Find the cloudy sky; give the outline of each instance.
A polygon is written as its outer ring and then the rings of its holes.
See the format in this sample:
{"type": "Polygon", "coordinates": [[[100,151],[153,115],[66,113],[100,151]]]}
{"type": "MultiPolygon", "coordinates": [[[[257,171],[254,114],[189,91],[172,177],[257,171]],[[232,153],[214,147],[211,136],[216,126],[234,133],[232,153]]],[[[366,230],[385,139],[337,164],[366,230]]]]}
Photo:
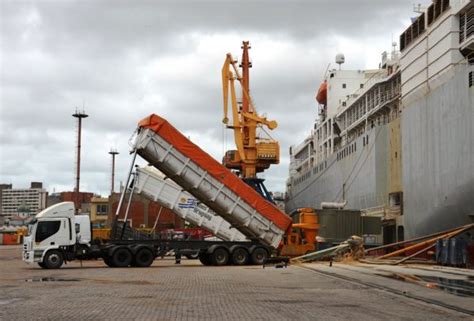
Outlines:
{"type": "Polygon", "coordinates": [[[83,125],[81,190],[107,195],[110,189],[111,161],[108,151],[113,147],[120,152],[117,159],[117,181],[124,180],[130,160],[128,142],[139,120],[151,113],[160,114],[215,158],[221,159],[224,150],[233,148],[233,134],[222,126],[222,95],[220,70],[227,52],[240,57],[242,40],[251,40],[251,91],[258,111],[279,122],[279,127],[271,133],[281,144],[282,163],[263,174],[270,190],[284,191],[288,168],[288,148],[308,135],[317,115],[315,92],[329,63],[333,64],[336,53],[345,53],[347,69],[377,68],[381,52],[391,49],[391,43],[411,22],[413,0],[397,0],[224,1],[131,1],[16,1],[0,0],[0,183],[11,183],[17,188],[28,187],[30,181],[43,181],[49,192],[73,190],[75,173],[76,122],[72,115],[78,106],[89,114],[83,125]]]}

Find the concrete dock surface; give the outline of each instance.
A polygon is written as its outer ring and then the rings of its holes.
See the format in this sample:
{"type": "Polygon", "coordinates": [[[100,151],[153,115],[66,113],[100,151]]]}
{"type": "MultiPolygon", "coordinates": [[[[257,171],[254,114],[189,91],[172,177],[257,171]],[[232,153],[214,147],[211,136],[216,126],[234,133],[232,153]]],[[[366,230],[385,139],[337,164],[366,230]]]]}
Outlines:
{"type": "Polygon", "coordinates": [[[59,270],[44,270],[35,265],[28,265],[21,261],[21,246],[0,246],[0,320],[338,320],[473,320],[474,311],[473,286],[474,273],[470,270],[425,266],[401,267],[360,264],[344,264],[334,263],[331,268],[326,262],[290,266],[286,268],[247,266],[210,267],[201,265],[197,260],[183,260],[181,265],[175,265],[172,259],[156,260],[151,268],[109,268],[100,260],[70,263],[59,270]],[[454,279],[453,287],[458,288],[458,292],[441,288],[438,282],[454,279]]]}

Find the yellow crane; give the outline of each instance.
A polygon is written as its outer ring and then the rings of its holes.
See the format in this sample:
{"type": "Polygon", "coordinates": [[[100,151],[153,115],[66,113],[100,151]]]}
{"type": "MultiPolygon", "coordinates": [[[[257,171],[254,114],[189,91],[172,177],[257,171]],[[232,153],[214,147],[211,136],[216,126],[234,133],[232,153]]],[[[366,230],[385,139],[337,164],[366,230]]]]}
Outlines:
{"type": "MultiPolygon", "coordinates": [[[[249,70],[252,66],[249,57],[248,50],[251,48],[248,41],[243,41],[242,47],[243,51],[241,63],[242,75],[240,74],[237,62],[230,53],[227,54],[222,70],[223,97],[224,115],[223,122],[228,128],[233,130],[235,143],[237,149],[226,151],[222,162],[227,168],[236,170],[241,178],[263,196],[273,203],[272,197],[263,184],[263,180],[255,175],[267,169],[273,164],[278,164],[280,159],[280,150],[279,143],[267,134],[267,138],[257,137],[257,131],[258,127],[265,133],[265,127],[271,130],[277,128],[277,121],[269,120],[265,117],[258,114],[250,95],[249,84],[249,70]],[[237,102],[235,84],[236,80],[240,83],[242,91],[242,103],[237,102]],[[228,118],[229,106],[229,92],[230,94],[232,119],[228,118]]],[[[318,218],[313,209],[298,209],[298,223],[292,225],[292,229],[285,239],[283,246],[280,250],[282,255],[297,256],[316,250],[315,240],[319,227],[318,218]]]]}
{"type": "Polygon", "coordinates": [[[243,51],[241,64],[242,72],[241,76],[237,63],[229,52],[227,55],[222,70],[223,97],[224,115],[223,122],[228,128],[233,130],[235,143],[237,149],[226,151],[223,161],[223,164],[230,169],[236,170],[239,176],[256,189],[264,181],[257,178],[256,174],[269,168],[270,164],[279,164],[280,152],[279,143],[269,136],[265,138],[257,136],[257,128],[262,128],[261,132],[265,132],[264,127],[272,130],[277,127],[277,122],[266,118],[258,114],[251,98],[249,87],[249,70],[252,66],[249,57],[248,50],[251,48],[248,41],[243,41],[242,47],[243,51]],[[236,80],[239,82],[242,90],[242,103],[237,101],[235,85],[236,80]],[[232,121],[228,117],[228,113],[229,91],[232,111],[232,121]]]}

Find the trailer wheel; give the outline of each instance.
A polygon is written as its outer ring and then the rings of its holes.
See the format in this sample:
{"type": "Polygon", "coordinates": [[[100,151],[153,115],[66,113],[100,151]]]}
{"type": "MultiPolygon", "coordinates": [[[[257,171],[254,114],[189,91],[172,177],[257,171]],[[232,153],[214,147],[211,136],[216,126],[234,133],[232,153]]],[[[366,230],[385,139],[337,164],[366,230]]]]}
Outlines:
{"type": "Polygon", "coordinates": [[[229,260],[229,254],[227,250],[223,248],[217,248],[211,255],[211,261],[213,265],[220,266],[228,264],[229,260]]]}
{"type": "Polygon", "coordinates": [[[122,248],[117,249],[114,253],[112,257],[112,263],[117,267],[127,267],[131,264],[132,260],[132,256],[131,252],[127,249],[122,247],[122,248]]]}
{"type": "Polygon", "coordinates": [[[48,251],[44,257],[43,262],[42,262],[47,269],[59,269],[62,265],[64,261],[63,257],[61,252],[56,250],[50,250],[52,251],[48,251]]]}
{"type": "Polygon", "coordinates": [[[204,265],[207,266],[211,265],[212,263],[210,257],[211,256],[205,253],[200,253],[198,257],[200,262],[204,265]]]}
{"type": "Polygon", "coordinates": [[[263,265],[266,260],[268,257],[268,251],[261,247],[258,247],[254,249],[254,250],[251,254],[251,260],[252,264],[257,265],[263,265]]]}
{"type": "Polygon", "coordinates": [[[146,248],[142,248],[136,253],[132,263],[132,266],[141,267],[148,267],[152,264],[154,260],[154,256],[151,250],[150,250],[146,248]]]}
{"type": "Polygon", "coordinates": [[[231,260],[234,265],[246,265],[249,260],[249,254],[247,250],[243,248],[239,247],[234,250],[231,255],[231,260]]]}

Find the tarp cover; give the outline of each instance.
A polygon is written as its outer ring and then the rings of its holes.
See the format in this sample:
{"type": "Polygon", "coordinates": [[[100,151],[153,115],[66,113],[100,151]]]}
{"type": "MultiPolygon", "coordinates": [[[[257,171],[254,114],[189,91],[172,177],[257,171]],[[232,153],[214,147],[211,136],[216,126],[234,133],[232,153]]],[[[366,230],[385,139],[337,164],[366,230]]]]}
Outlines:
{"type": "Polygon", "coordinates": [[[151,129],[183,154],[208,172],[213,177],[221,182],[239,196],[243,200],[255,209],[259,213],[268,219],[285,232],[289,228],[292,222],[289,216],[279,210],[275,205],[268,201],[252,188],[244,182],[233,173],[188,139],[175,128],[166,120],[155,114],[152,114],[139,122],[139,127],[151,129]]]}

